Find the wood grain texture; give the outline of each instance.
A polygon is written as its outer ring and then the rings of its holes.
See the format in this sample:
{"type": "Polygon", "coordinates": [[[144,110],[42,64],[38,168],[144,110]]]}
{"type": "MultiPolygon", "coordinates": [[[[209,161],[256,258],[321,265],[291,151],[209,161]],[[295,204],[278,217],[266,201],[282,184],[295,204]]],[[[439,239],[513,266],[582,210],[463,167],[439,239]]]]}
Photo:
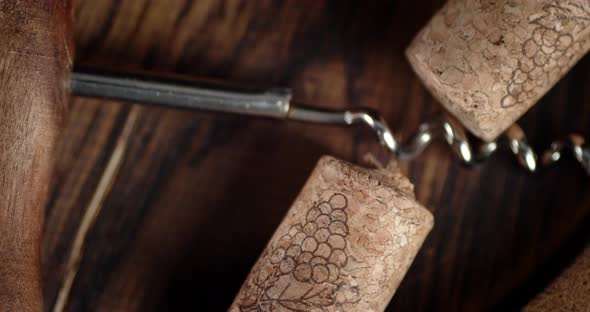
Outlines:
{"type": "Polygon", "coordinates": [[[0,1],[0,121],[0,310],[5,311],[38,311],[42,309],[40,250],[44,211],[58,138],[63,128],[67,102],[66,82],[70,71],[72,51],[70,40],[70,8],[67,1],[9,1],[0,1]]]}
{"type": "MultiPolygon", "coordinates": [[[[360,128],[350,129],[145,107],[138,116],[120,172],[89,235],[66,311],[145,311],[178,310],[222,311],[228,308],[249,271],[321,155],[328,154],[359,164],[367,151],[384,161],[387,157],[371,133],[360,128]]],[[[293,87],[295,99],[321,107],[334,108],[368,106],[381,110],[389,123],[404,136],[409,136],[419,123],[440,109],[408,65],[402,53],[415,35],[445,1],[352,1],[312,0],[183,1],[145,0],[100,1],[78,0],[75,5],[78,62],[170,72],[242,82],[293,87]]],[[[477,311],[519,307],[544,288],[562,262],[553,260],[570,258],[579,250],[575,242],[588,239],[590,181],[574,161],[567,160],[534,176],[521,171],[506,152],[475,168],[463,168],[443,145],[435,145],[414,161],[402,163],[402,169],[415,184],[417,199],[434,213],[436,224],[387,311],[477,311]]],[[[63,282],[64,267],[76,230],[121,133],[131,105],[74,98],[48,205],[43,250],[44,295],[50,308],[63,282]]],[[[590,60],[585,58],[520,121],[534,146],[546,148],[551,138],[575,131],[589,136],[590,60]]]]}

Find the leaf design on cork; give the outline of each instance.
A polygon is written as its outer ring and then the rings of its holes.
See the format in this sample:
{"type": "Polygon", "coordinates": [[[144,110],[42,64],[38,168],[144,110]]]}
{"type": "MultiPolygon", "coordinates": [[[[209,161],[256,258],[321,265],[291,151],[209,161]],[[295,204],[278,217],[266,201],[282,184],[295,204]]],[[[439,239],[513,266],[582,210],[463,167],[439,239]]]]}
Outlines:
{"type": "Polygon", "coordinates": [[[541,13],[531,15],[528,19],[530,24],[536,25],[530,38],[524,41],[522,48],[522,55],[518,61],[517,67],[513,72],[506,88],[507,94],[501,99],[501,106],[506,109],[535,98],[545,89],[560,78],[573,64],[582,51],[588,39],[577,39],[577,35],[586,29],[590,24],[590,11],[578,1],[556,1],[551,4],[544,6],[541,13]]]}
{"type": "Polygon", "coordinates": [[[348,257],[346,250],[349,231],[347,223],[348,217],[346,209],[348,205],[348,200],[346,196],[340,193],[335,193],[327,200],[315,204],[307,211],[304,221],[291,226],[288,232],[281,237],[275,245],[268,249],[268,253],[262,256],[258,266],[253,269],[252,275],[254,282],[247,285],[246,296],[239,305],[241,311],[307,311],[322,310],[337,303],[346,303],[358,300],[358,290],[350,285],[341,278],[341,270],[347,265],[348,257]]]}

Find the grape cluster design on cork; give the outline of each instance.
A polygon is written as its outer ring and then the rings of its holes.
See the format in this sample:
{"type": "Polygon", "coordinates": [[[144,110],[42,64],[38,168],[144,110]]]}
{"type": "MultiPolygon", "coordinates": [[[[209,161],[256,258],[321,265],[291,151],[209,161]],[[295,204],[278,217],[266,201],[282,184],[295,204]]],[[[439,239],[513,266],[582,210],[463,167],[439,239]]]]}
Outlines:
{"type": "Polygon", "coordinates": [[[501,99],[501,107],[508,108],[523,103],[538,96],[538,92],[553,82],[557,81],[572,64],[586,43],[581,40],[574,41],[574,36],[590,25],[590,12],[578,3],[562,1],[555,1],[554,3],[543,7],[543,12],[529,17],[530,23],[537,26],[532,33],[532,36],[525,41],[522,46],[522,55],[518,62],[517,68],[512,72],[512,76],[507,85],[507,94],[501,99]]]}
{"type": "Polygon", "coordinates": [[[269,248],[260,262],[269,263],[271,267],[256,267],[253,271],[252,275],[255,281],[254,285],[250,285],[249,298],[244,298],[240,305],[241,311],[273,311],[277,309],[289,311],[304,311],[321,309],[335,304],[337,300],[336,292],[348,286],[341,281],[341,270],[347,265],[348,257],[346,250],[349,231],[347,224],[348,216],[346,210],[349,201],[343,194],[335,193],[328,200],[316,203],[308,210],[303,221],[291,226],[285,235],[280,237],[277,243],[269,248]]]}
{"type": "Polygon", "coordinates": [[[280,239],[276,249],[271,256],[271,262],[278,265],[281,273],[286,274],[292,273],[294,278],[301,282],[321,283],[326,282],[335,282],[339,276],[339,270],[347,264],[347,256],[345,251],[346,243],[345,237],[349,232],[346,224],[347,216],[345,210],[348,200],[341,194],[335,194],[326,202],[322,202],[309,210],[306,216],[306,221],[302,224],[293,225],[287,234],[280,239]]]}

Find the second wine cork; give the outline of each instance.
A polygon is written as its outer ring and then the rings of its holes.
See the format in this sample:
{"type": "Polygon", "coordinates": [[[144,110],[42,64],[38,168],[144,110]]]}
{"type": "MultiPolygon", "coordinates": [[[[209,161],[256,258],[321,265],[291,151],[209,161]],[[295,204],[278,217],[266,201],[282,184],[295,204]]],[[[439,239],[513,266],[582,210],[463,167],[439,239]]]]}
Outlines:
{"type": "Polygon", "coordinates": [[[568,268],[540,294],[523,308],[524,312],[566,311],[590,311],[590,246],[588,246],[569,268],[568,268]]]}
{"type": "Polygon", "coordinates": [[[501,1],[453,0],[447,2],[415,38],[406,52],[409,62],[432,94],[473,133],[484,140],[493,140],[530,108],[590,49],[590,0],[505,0],[501,1]]]}
{"type": "Polygon", "coordinates": [[[330,157],[322,157],[307,182],[250,273],[229,310],[233,312],[244,311],[384,311],[433,225],[433,216],[414,200],[411,183],[398,171],[364,169],[330,157]]]}

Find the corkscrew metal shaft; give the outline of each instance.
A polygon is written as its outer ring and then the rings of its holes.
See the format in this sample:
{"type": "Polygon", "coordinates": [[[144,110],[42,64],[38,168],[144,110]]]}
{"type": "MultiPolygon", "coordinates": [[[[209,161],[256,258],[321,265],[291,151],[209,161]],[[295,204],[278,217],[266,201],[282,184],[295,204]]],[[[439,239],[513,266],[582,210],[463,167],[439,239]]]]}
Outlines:
{"type": "Polygon", "coordinates": [[[380,115],[375,111],[368,109],[336,111],[326,111],[292,104],[290,90],[276,89],[262,91],[235,89],[208,84],[182,83],[178,81],[166,81],[128,75],[118,76],[75,71],[71,78],[70,88],[73,95],[97,97],[181,108],[233,113],[332,125],[347,125],[363,124],[375,131],[381,144],[400,159],[411,159],[417,156],[431,143],[436,140],[444,140],[464,164],[473,165],[487,158],[497,150],[500,145],[507,145],[522,167],[531,172],[536,172],[541,165],[549,165],[559,160],[564,151],[570,151],[590,176],[590,149],[581,135],[573,134],[563,140],[554,141],[548,150],[541,155],[541,160],[528,143],[525,135],[518,125],[514,124],[503,134],[497,142],[487,142],[475,144],[470,143],[465,130],[459,122],[447,115],[442,115],[426,123],[420,125],[416,134],[402,145],[380,115]]]}

